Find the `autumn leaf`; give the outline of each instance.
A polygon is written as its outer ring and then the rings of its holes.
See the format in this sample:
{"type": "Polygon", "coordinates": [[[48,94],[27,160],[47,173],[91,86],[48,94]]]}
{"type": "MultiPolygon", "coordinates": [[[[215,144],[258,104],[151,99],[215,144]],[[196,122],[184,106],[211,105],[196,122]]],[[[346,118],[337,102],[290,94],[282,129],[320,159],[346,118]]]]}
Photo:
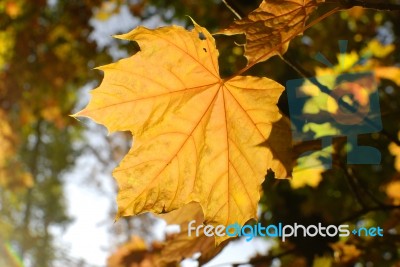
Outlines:
{"type": "Polygon", "coordinates": [[[384,58],[386,57],[395,50],[396,46],[393,44],[382,44],[380,40],[376,38],[368,42],[367,46],[361,51],[361,54],[368,55],[372,55],[377,58],[384,58]]]}
{"type": "Polygon", "coordinates": [[[283,89],[281,85],[267,78],[237,76],[224,80],[219,76],[218,54],[213,37],[206,29],[195,24],[191,32],[177,26],[164,27],[153,30],[140,27],[117,38],[136,41],[141,51],[130,57],[100,68],[105,74],[102,84],[92,92],[92,99],[86,108],[75,115],[89,117],[107,127],[109,131],[131,131],[134,137],[134,146],[113,173],[119,186],[117,217],[134,215],[145,212],[164,213],[177,209],[192,201],[201,203],[206,223],[213,225],[237,223],[243,224],[255,216],[260,195],[261,184],[268,168],[274,170],[277,177],[286,178],[290,169],[273,152],[274,144],[260,145],[265,142],[273,131],[272,124],[280,120],[281,116],[276,104],[283,89]]]}
{"type": "Polygon", "coordinates": [[[305,23],[309,16],[323,0],[264,0],[257,9],[253,11],[245,18],[235,21],[226,29],[219,32],[219,34],[229,35],[242,34],[246,34],[245,55],[249,64],[266,60],[274,55],[283,54],[287,51],[290,40],[301,34],[305,27],[305,23]]]}
{"type": "Polygon", "coordinates": [[[293,178],[290,182],[291,186],[295,189],[303,187],[307,185],[316,188],[322,180],[322,173],[326,170],[320,160],[314,157],[308,157],[298,158],[298,165],[295,166],[293,170],[293,178]]]}
{"type": "Polygon", "coordinates": [[[187,233],[189,221],[195,220],[197,222],[193,226],[201,225],[204,219],[201,207],[198,203],[192,202],[177,210],[164,214],[157,215],[163,219],[170,225],[180,225],[180,232],[168,235],[165,241],[161,242],[154,242],[150,245],[147,245],[144,240],[137,236],[132,236],[131,240],[119,247],[108,259],[108,267],[137,266],[178,266],[182,260],[193,257],[196,252],[201,252],[201,256],[195,259],[200,265],[204,264],[211,259],[223,249],[223,245],[216,247],[214,237],[206,237],[203,232],[199,232],[199,237],[193,233],[190,237],[187,233]]]}
{"type": "Polygon", "coordinates": [[[201,225],[204,220],[204,216],[201,207],[198,203],[192,202],[177,210],[175,210],[169,213],[160,215],[169,225],[176,224],[180,225],[180,232],[170,237],[165,243],[164,247],[161,252],[160,262],[165,263],[178,263],[183,259],[192,257],[196,252],[201,252],[201,256],[197,260],[201,266],[210,260],[216,255],[225,247],[226,243],[222,244],[217,247],[214,246],[215,241],[214,237],[207,237],[202,230],[197,237],[194,231],[189,237],[188,232],[188,223],[193,220],[197,221],[191,226],[196,227],[201,225]]]}
{"type": "Polygon", "coordinates": [[[160,266],[167,267],[176,265],[160,264],[160,252],[162,248],[161,244],[153,243],[153,247],[148,246],[143,239],[137,236],[132,236],[130,241],[118,248],[107,260],[107,267],[155,267],[160,266]]]}
{"type": "Polygon", "coordinates": [[[385,79],[393,81],[398,86],[400,86],[400,68],[398,67],[377,67],[374,71],[375,74],[377,78],[385,79]]]}

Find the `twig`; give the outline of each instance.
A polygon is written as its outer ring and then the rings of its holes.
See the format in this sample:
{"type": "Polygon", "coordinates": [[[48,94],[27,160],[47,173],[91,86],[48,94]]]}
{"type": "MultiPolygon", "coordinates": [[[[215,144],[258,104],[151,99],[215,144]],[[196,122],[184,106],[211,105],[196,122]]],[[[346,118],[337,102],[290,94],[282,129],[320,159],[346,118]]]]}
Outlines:
{"type": "Polygon", "coordinates": [[[341,166],[345,173],[345,177],[347,182],[348,182],[349,187],[351,190],[358,203],[359,203],[363,210],[367,208],[367,206],[358,189],[357,185],[353,179],[353,177],[350,172],[348,168],[345,167],[347,166],[341,166]]]}
{"type": "Polygon", "coordinates": [[[225,5],[238,19],[242,19],[243,16],[239,14],[239,13],[243,14],[244,13],[238,10],[240,9],[236,8],[233,8],[231,4],[229,4],[226,0],[222,0],[222,1],[225,5]]]}
{"type": "Polygon", "coordinates": [[[94,147],[90,145],[87,145],[83,148],[88,150],[105,166],[106,166],[110,164],[110,161],[106,159],[103,158],[99,152],[100,151],[97,151],[94,147]]]}
{"type": "Polygon", "coordinates": [[[356,185],[357,186],[363,190],[365,194],[369,196],[372,201],[377,205],[380,206],[385,206],[385,204],[378,199],[370,190],[364,183],[360,182],[355,173],[353,168],[350,168],[351,174],[352,177],[356,185]]]}

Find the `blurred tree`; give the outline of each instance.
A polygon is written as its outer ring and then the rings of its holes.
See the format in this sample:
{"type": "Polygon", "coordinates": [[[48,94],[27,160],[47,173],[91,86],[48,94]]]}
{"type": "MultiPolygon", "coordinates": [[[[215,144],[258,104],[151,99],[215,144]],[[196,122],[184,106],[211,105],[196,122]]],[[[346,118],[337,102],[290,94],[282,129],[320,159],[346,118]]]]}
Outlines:
{"type": "Polygon", "coordinates": [[[88,38],[92,30],[89,21],[92,16],[92,8],[100,1],[48,1],[2,0],[0,6],[0,117],[2,148],[6,157],[0,159],[0,179],[1,183],[0,196],[0,236],[4,243],[10,245],[28,266],[54,266],[54,262],[61,253],[55,243],[52,227],[65,228],[71,220],[66,213],[63,173],[72,166],[79,152],[74,150],[73,143],[80,138],[80,129],[75,121],[68,117],[75,106],[80,87],[91,81],[98,79],[97,73],[90,70],[91,65],[100,64],[105,54],[96,50],[96,44],[88,38]]]}
{"type": "MultiPolygon", "coordinates": [[[[5,245],[0,248],[0,256],[5,253],[3,247],[14,248],[27,266],[52,266],[61,253],[50,227],[66,227],[71,220],[66,213],[63,174],[70,168],[81,151],[77,151],[73,144],[82,138],[79,124],[69,117],[77,103],[79,88],[92,81],[98,81],[101,75],[90,68],[110,62],[110,51],[99,49],[89,36],[92,31],[90,19],[106,21],[126,7],[144,23],[155,17],[166,23],[177,23],[190,27],[189,15],[212,32],[226,28],[236,17],[222,1],[207,0],[203,1],[116,0],[53,0],[0,0],[0,239],[5,245]]],[[[269,266],[273,259],[279,259],[283,266],[333,266],[351,266],[357,263],[365,265],[372,262],[378,266],[394,266],[399,263],[399,221],[398,196],[394,193],[400,177],[394,166],[394,157],[400,158],[395,141],[399,129],[400,95],[398,78],[395,73],[391,80],[381,80],[378,87],[384,133],[362,135],[359,142],[379,148],[382,156],[381,166],[345,165],[345,141],[338,137],[334,143],[334,164],[331,170],[319,171],[319,182],[293,185],[290,181],[274,180],[272,175],[267,177],[263,187],[264,194],[260,204],[262,212],[260,221],[265,224],[280,222],[309,224],[320,222],[327,224],[378,225],[385,229],[385,236],[381,238],[350,237],[346,239],[316,239],[294,238],[285,243],[279,242],[273,250],[250,261],[254,266],[269,266]]],[[[400,28],[398,22],[399,12],[386,12],[356,7],[338,12],[312,27],[293,41],[283,59],[274,57],[249,69],[246,74],[266,76],[284,84],[291,79],[302,78],[298,71],[313,77],[321,65],[313,59],[317,52],[321,52],[335,65],[337,61],[338,40],[349,40],[349,51],[362,56],[362,51],[376,40],[384,47],[393,46],[393,51],[383,57],[373,53],[370,57],[382,66],[398,66],[400,62],[399,44],[400,28]]],[[[243,36],[218,36],[216,38],[220,54],[221,75],[229,76],[246,65],[243,48],[235,45],[245,41],[243,36]]],[[[122,226],[114,232],[118,241],[129,241],[132,234],[142,232],[142,239],[151,241],[153,219],[144,215],[144,219],[126,218],[122,226]]],[[[105,165],[110,161],[118,161],[129,146],[130,138],[127,134],[118,145],[110,142],[111,157],[103,159],[105,165]]],[[[228,4],[240,15],[244,16],[257,7],[261,1],[229,0],[228,4]]],[[[326,1],[313,16],[310,21],[337,6],[340,1],[326,1]]],[[[316,145],[312,142],[294,143],[294,152],[298,155],[316,145]]],[[[137,259],[133,254],[117,252],[122,258],[123,266],[130,266],[129,259],[137,259]]],[[[138,50],[132,45],[118,42],[119,49],[131,54],[138,50]]],[[[287,96],[283,94],[278,107],[289,116],[287,96]]],[[[146,246],[140,240],[141,254],[153,259],[145,250],[146,246]]],[[[154,250],[159,254],[161,245],[157,244],[154,250]]],[[[386,2],[370,0],[378,5],[386,2]]],[[[100,157],[95,146],[94,154],[100,157]]]]}

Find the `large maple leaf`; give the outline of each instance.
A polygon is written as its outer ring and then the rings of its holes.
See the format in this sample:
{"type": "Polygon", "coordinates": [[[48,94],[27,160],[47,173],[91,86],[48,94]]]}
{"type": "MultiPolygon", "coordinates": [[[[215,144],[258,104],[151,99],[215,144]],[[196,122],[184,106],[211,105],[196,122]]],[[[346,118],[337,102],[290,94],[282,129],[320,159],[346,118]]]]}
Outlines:
{"type": "Polygon", "coordinates": [[[250,219],[256,217],[257,206],[260,196],[260,187],[268,168],[274,170],[277,177],[287,177],[289,167],[284,165],[278,157],[286,157],[290,155],[275,155],[272,144],[265,141],[270,137],[274,123],[282,119],[276,104],[283,89],[281,85],[267,78],[237,76],[224,80],[219,76],[218,54],[213,37],[205,28],[195,24],[192,32],[176,26],[164,27],[153,30],[140,27],[118,38],[136,41],[140,47],[140,51],[129,58],[101,67],[105,76],[100,86],[92,91],[92,99],[86,108],[75,115],[89,117],[107,127],[109,132],[130,130],[134,137],[134,144],[127,155],[113,173],[119,185],[118,203],[119,208],[117,217],[137,214],[148,211],[159,213],[172,211],[192,201],[199,202],[203,210],[206,223],[216,225],[221,224],[226,225],[236,222],[243,224],[250,219]]]}
{"type": "Polygon", "coordinates": [[[242,34],[246,34],[245,55],[248,60],[249,64],[266,60],[271,57],[278,54],[282,55],[287,51],[290,39],[291,40],[304,31],[305,23],[309,16],[323,0],[264,0],[257,9],[253,11],[246,17],[242,19],[234,21],[228,28],[221,31],[218,33],[227,35],[242,34]]]}

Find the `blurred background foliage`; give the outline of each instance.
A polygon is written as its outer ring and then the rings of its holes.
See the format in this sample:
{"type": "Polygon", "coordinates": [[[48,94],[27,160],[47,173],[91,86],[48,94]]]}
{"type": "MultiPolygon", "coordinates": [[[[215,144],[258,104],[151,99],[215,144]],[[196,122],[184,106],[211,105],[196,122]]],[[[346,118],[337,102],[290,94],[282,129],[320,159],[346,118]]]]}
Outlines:
{"type": "MultiPolygon", "coordinates": [[[[78,122],[68,116],[76,111],[85,93],[84,86],[94,88],[101,80],[101,73],[91,69],[137,51],[134,45],[120,41],[95,39],[92,34],[105,23],[126,12],[135,18],[138,24],[155,26],[175,23],[190,28],[189,15],[212,33],[227,26],[236,18],[222,1],[212,0],[197,1],[121,0],[0,0],[0,266],[86,266],[84,262],[71,259],[56,242],[59,234],[74,221],[67,212],[67,197],[64,193],[65,179],[81,154],[94,157],[102,167],[86,178],[94,188],[101,182],[100,171],[111,171],[108,167],[117,163],[130,146],[130,134],[120,134],[117,142],[104,135],[106,147],[87,142],[98,129],[78,122]]],[[[313,58],[319,51],[334,65],[338,65],[338,40],[349,40],[345,62],[362,61],[358,68],[377,73],[381,112],[385,133],[365,134],[359,137],[360,143],[378,148],[382,156],[381,165],[347,165],[345,139],[336,137],[328,153],[334,153],[333,169],[315,168],[304,170],[301,159],[296,165],[293,180],[275,180],[272,174],[267,175],[263,188],[264,193],[260,203],[260,223],[340,224],[345,223],[356,226],[370,225],[384,227],[385,236],[374,238],[351,236],[347,238],[293,238],[283,244],[275,239],[273,249],[250,260],[253,266],[269,266],[274,263],[283,266],[400,266],[400,210],[396,205],[400,205],[400,147],[398,142],[400,103],[400,40],[399,11],[376,11],[356,7],[338,12],[309,29],[301,36],[292,41],[284,58],[274,57],[251,68],[246,74],[266,76],[284,84],[289,80],[303,77],[291,66],[299,66],[306,73],[312,76],[321,74],[338,75],[347,70],[324,66],[313,58]]],[[[136,218],[125,218],[123,223],[109,231],[115,242],[114,252],[109,261],[108,266],[153,266],[164,245],[152,243],[154,218],[145,214],[136,218]]],[[[220,51],[220,73],[228,77],[246,65],[242,47],[235,44],[244,42],[244,36],[229,37],[216,35],[217,45],[220,51]]],[[[230,6],[243,16],[256,8],[262,1],[248,0],[229,0],[230,6]]],[[[294,162],[303,151],[320,149],[316,141],[294,143],[294,162]]],[[[337,6],[337,1],[332,0],[320,6],[310,21],[337,6]]],[[[278,103],[282,113],[289,115],[288,102],[285,92],[278,103]]],[[[311,127],[315,136],[330,135],[328,127],[311,127]]],[[[317,154],[311,162],[321,164],[321,155],[317,154]]],[[[138,25],[122,25],[129,30],[138,25]]],[[[110,210],[110,221],[115,214],[110,210]]]]}

